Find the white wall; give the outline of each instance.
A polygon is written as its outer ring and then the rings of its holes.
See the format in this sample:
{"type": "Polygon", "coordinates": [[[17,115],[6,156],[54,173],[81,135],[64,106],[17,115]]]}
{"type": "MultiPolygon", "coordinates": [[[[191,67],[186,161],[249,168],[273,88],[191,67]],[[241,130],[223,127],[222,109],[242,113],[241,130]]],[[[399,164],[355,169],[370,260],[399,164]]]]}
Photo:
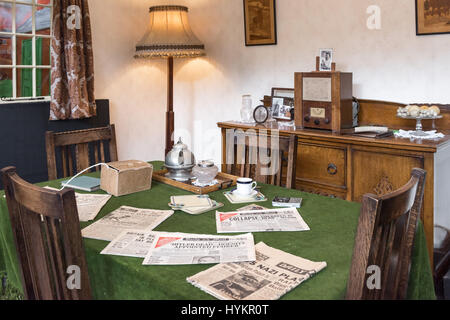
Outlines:
{"type": "Polygon", "coordinates": [[[208,57],[191,60],[175,60],[175,99],[176,129],[193,132],[193,141],[189,142],[198,159],[212,158],[220,162],[220,132],[216,125],[218,121],[238,119],[242,94],[251,93],[256,100],[270,93],[272,86],[293,87],[293,74],[297,71],[312,71],[315,67],[315,58],[320,48],[334,48],[338,70],[354,72],[354,95],[361,98],[403,102],[425,102],[450,103],[450,35],[416,36],[414,0],[277,0],[278,46],[244,47],[243,0],[90,0],[95,56],[96,97],[110,99],[112,121],[116,124],[120,159],[134,159],[150,160],[163,158],[166,97],[166,64],[163,60],[137,61],[133,59],[135,43],[143,36],[148,19],[148,6],[163,4],[180,4],[190,7],[190,22],[195,33],[206,45],[208,57]],[[365,10],[372,4],[381,7],[381,30],[368,30],[366,23],[369,16],[365,10]]]}

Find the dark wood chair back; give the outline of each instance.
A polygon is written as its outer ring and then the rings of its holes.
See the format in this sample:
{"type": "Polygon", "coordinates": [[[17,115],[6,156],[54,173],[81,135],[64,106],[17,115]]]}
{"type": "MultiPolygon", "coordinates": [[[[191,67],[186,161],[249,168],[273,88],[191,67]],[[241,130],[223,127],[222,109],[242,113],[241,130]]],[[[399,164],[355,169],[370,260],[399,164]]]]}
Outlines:
{"type": "Polygon", "coordinates": [[[400,189],[389,194],[380,197],[370,194],[364,195],[359,221],[347,290],[346,298],[354,300],[377,300],[382,299],[387,300],[406,299],[412,252],[416,230],[422,206],[426,173],[423,169],[413,169],[410,181],[400,189]]]}
{"type": "Polygon", "coordinates": [[[71,189],[65,189],[59,192],[49,190],[32,185],[23,180],[18,176],[14,167],[9,167],[1,170],[4,184],[6,197],[19,263],[25,298],[32,300],[80,300],[91,299],[91,292],[76,203],[75,192],[71,189]]]}
{"type": "Polygon", "coordinates": [[[280,186],[282,186],[284,178],[286,188],[295,189],[297,146],[297,137],[291,134],[289,137],[279,136],[273,134],[269,137],[261,133],[245,133],[241,130],[232,130],[227,133],[226,154],[227,163],[225,164],[226,173],[238,176],[251,178],[258,182],[280,186]]]}
{"type": "Polygon", "coordinates": [[[447,298],[444,286],[444,278],[450,269],[450,230],[442,226],[435,225],[435,229],[440,229],[445,232],[445,237],[442,243],[439,248],[434,248],[434,266],[435,266],[433,274],[434,280],[435,289],[437,298],[444,300],[449,298],[447,292],[447,298]]]}
{"type": "Polygon", "coordinates": [[[101,162],[113,162],[118,160],[115,130],[115,126],[111,125],[106,127],[56,133],[50,131],[46,132],[46,145],[48,172],[49,180],[68,177],[76,174],[94,164],[101,162]],[[109,160],[106,156],[109,148],[109,160]]]}

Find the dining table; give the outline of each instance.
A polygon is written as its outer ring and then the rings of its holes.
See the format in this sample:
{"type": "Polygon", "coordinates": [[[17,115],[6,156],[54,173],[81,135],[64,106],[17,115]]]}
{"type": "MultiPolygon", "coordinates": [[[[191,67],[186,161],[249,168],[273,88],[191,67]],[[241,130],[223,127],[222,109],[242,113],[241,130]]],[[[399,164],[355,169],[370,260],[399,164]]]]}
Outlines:
{"type": "MultiPolygon", "coordinates": [[[[326,261],[327,266],[312,278],[304,282],[283,296],[280,300],[341,300],[345,299],[361,204],[266,184],[259,184],[260,190],[266,197],[268,201],[256,203],[267,208],[273,208],[272,199],[277,196],[303,198],[299,213],[310,228],[310,231],[294,232],[267,232],[253,233],[255,244],[262,242],[272,247],[306,259],[318,262],[326,261]]],[[[214,265],[187,265],[167,266],[143,265],[143,258],[138,258],[99,254],[109,243],[105,241],[83,238],[93,299],[102,300],[210,300],[215,298],[190,284],[186,279],[214,265]]],[[[139,208],[169,210],[170,196],[190,195],[190,192],[153,180],[150,190],[119,197],[112,197],[98,214],[94,221],[79,223],[82,229],[113,211],[124,205],[139,208]]],[[[407,296],[411,300],[430,300],[435,298],[432,274],[429,261],[423,224],[419,222],[415,238],[407,296]]],[[[4,191],[0,191],[0,271],[6,271],[10,285],[23,292],[17,256],[4,191]]],[[[191,215],[177,210],[173,215],[156,227],[155,231],[175,232],[216,235],[216,210],[199,215],[191,215]]],[[[225,212],[233,211],[249,204],[231,204],[224,195],[226,189],[209,193],[210,198],[225,205],[218,211],[225,212]]],[[[47,186],[61,188],[61,182],[66,179],[37,183],[42,187],[47,186]]],[[[152,161],[154,170],[160,170],[164,163],[160,161],[152,161]]],[[[93,172],[88,174],[99,178],[99,172],[93,172]]],[[[100,190],[93,193],[105,194],[100,190]]]]}

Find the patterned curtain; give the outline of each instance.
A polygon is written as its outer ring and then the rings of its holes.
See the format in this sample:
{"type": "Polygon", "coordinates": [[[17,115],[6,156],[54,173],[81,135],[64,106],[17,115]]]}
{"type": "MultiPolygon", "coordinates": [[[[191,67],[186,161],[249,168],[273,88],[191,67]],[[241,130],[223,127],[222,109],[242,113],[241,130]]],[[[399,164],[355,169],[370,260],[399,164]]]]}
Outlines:
{"type": "Polygon", "coordinates": [[[94,69],[91,28],[88,4],[88,0],[54,0],[53,23],[53,36],[51,45],[52,67],[50,120],[59,120],[88,118],[96,115],[96,108],[94,92],[94,69]]]}

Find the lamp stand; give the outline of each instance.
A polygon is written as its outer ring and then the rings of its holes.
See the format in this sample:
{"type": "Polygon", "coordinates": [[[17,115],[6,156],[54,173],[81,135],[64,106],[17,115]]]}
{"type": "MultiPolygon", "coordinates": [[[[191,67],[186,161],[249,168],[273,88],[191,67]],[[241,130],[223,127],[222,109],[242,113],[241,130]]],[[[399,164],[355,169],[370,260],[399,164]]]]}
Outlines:
{"type": "Polygon", "coordinates": [[[174,143],[173,139],[174,127],[174,123],[173,100],[173,57],[168,57],[168,61],[167,82],[167,101],[166,124],[166,139],[165,156],[172,150],[174,143]]]}

